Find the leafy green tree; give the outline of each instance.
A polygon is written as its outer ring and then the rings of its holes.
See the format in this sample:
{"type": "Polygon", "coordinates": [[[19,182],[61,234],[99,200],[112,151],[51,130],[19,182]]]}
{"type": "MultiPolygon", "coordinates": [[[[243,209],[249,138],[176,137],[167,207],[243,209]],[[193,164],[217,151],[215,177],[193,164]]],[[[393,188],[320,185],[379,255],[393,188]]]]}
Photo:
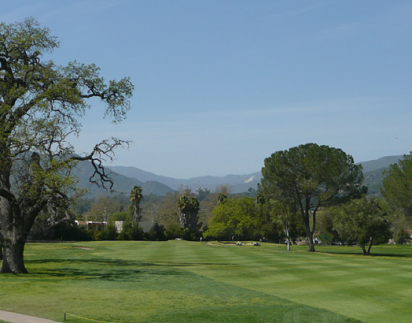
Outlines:
{"type": "Polygon", "coordinates": [[[133,215],[133,223],[135,223],[139,221],[141,221],[141,212],[140,203],[144,198],[142,192],[142,188],[139,186],[134,186],[130,193],[130,200],[132,203],[134,208],[133,215]]]}
{"type": "Polygon", "coordinates": [[[363,179],[362,169],[361,165],[355,165],[352,156],[348,155],[340,149],[334,148],[324,145],[320,146],[316,144],[310,143],[274,153],[264,161],[262,172],[263,177],[261,183],[262,187],[265,192],[275,191],[282,200],[296,203],[296,208],[300,213],[305,229],[309,244],[309,251],[315,251],[314,238],[316,227],[316,215],[320,207],[340,203],[366,192],[366,188],[360,185],[363,179]]]}
{"type": "Polygon", "coordinates": [[[109,219],[109,221],[113,221],[111,222],[118,221],[125,221],[130,217],[129,213],[125,211],[120,211],[122,212],[116,212],[111,215],[109,219]]]}
{"type": "Polygon", "coordinates": [[[325,231],[321,233],[318,236],[321,242],[326,245],[330,245],[332,244],[334,239],[334,235],[331,233],[325,231]]]}
{"type": "Polygon", "coordinates": [[[404,158],[397,163],[390,165],[389,170],[383,173],[383,178],[381,192],[383,196],[392,209],[400,208],[406,216],[411,217],[412,215],[412,153],[408,155],[404,155],[404,158]]]}
{"type": "Polygon", "coordinates": [[[213,215],[209,223],[208,229],[204,234],[205,238],[211,237],[223,240],[226,239],[232,240],[232,236],[236,236],[237,239],[248,238],[252,238],[256,227],[255,217],[257,213],[257,207],[254,199],[247,197],[243,197],[238,199],[228,199],[222,204],[217,205],[212,211],[213,215]]]}
{"type": "Polygon", "coordinates": [[[342,239],[334,228],[333,223],[334,213],[330,212],[330,208],[325,208],[318,211],[317,220],[317,226],[318,238],[325,244],[331,244],[335,241],[341,241],[342,239]]]}
{"type": "Polygon", "coordinates": [[[269,241],[278,241],[279,239],[278,227],[275,221],[273,221],[270,211],[269,205],[261,192],[258,192],[256,198],[256,203],[257,211],[255,217],[255,239],[261,239],[269,241]]]}
{"type": "Polygon", "coordinates": [[[191,232],[195,232],[197,230],[198,220],[198,213],[200,208],[200,204],[198,198],[191,198],[183,194],[179,199],[177,203],[177,206],[180,212],[180,216],[179,217],[181,226],[185,229],[191,232]]]}
{"type": "Polygon", "coordinates": [[[387,242],[391,236],[390,225],[387,219],[387,214],[381,205],[382,201],[376,198],[369,198],[365,196],[361,198],[353,200],[345,204],[336,207],[331,211],[334,215],[334,221],[333,219],[334,228],[344,240],[350,243],[352,242],[356,242],[358,246],[362,248],[363,255],[369,255],[372,245],[375,245],[387,242]]]}
{"type": "Polygon", "coordinates": [[[296,217],[297,213],[296,206],[294,203],[287,203],[287,202],[275,199],[269,199],[270,212],[275,222],[279,224],[286,238],[287,246],[287,250],[289,251],[291,250],[292,232],[293,225],[296,221],[296,217]]]}
{"type": "Polygon", "coordinates": [[[270,186],[270,190],[268,186],[262,187],[259,183],[258,188],[257,200],[259,204],[265,203],[268,207],[269,212],[271,220],[274,222],[276,228],[281,228],[282,234],[286,239],[287,245],[287,250],[290,251],[291,247],[292,238],[295,238],[298,231],[297,228],[297,205],[293,199],[285,198],[278,189],[271,187],[270,186]]]}
{"type": "MultiPolygon", "coordinates": [[[[128,78],[106,84],[99,74],[99,68],[93,64],[85,65],[74,61],[65,66],[58,66],[52,61],[44,58],[59,45],[56,37],[52,36],[47,28],[42,28],[34,18],[28,18],[24,22],[11,24],[0,23],[0,241],[3,241],[3,258],[0,272],[26,273],[23,254],[27,237],[35,219],[48,204],[53,209],[64,208],[84,192],[75,189],[76,180],[70,175],[77,162],[88,161],[92,164],[94,172],[90,178],[91,182],[110,189],[113,183],[101,165],[105,159],[113,160],[114,148],[128,143],[117,138],[108,139],[96,144],[91,152],[83,156],[77,155],[69,141],[71,135],[78,135],[81,130],[80,118],[89,110],[88,99],[98,98],[106,105],[105,115],[113,118],[116,123],[122,121],[130,107],[128,99],[132,96],[133,86],[128,78]]],[[[57,213],[50,216],[56,217],[57,213]]]]}

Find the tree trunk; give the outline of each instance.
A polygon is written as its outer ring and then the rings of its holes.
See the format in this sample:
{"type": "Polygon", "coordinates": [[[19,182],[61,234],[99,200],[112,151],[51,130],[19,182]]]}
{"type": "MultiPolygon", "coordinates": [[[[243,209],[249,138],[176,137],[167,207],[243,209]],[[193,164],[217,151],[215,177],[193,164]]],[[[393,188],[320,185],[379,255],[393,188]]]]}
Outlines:
{"type": "Polygon", "coordinates": [[[38,213],[38,210],[33,208],[31,214],[25,213],[21,214],[21,207],[14,205],[13,207],[6,199],[0,199],[0,214],[1,236],[3,247],[3,257],[0,269],[0,273],[27,273],[24,263],[24,259],[23,257],[25,244],[31,227],[32,227],[35,217],[38,213]]]}
{"type": "Polygon", "coordinates": [[[137,223],[139,220],[139,204],[138,206],[135,202],[134,206],[133,215],[132,221],[133,225],[137,223]]]}
{"type": "Polygon", "coordinates": [[[309,223],[308,221],[307,226],[305,222],[305,227],[308,239],[309,248],[308,251],[311,252],[315,252],[315,247],[314,242],[312,229],[311,231],[309,223]]]}
{"type": "Polygon", "coordinates": [[[315,246],[313,238],[313,235],[311,231],[310,234],[308,236],[309,242],[308,240],[309,246],[309,250],[307,251],[311,252],[315,252],[316,250],[315,251],[315,246]]]}
{"type": "Polygon", "coordinates": [[[372,238],[371,236],[368,249],[367,254],[370,255],[370,251],[372,247],[373,240],[373,236],[372,238]]]}
{"type": "Polygon", "coordinates": [[[308,211],[306,211],[302,214],[303,216],[305,226],[305,230],[307,235],[309,247],[308,251],[311,252],[315,252],[315,247],[313,238],[313,234],[314,230],[312,231],[310,227],[310,216],[308,211]]]}
{"type": "Polygon", "coordinates": [[[364,245],[361,246],[363,253],[364,256],[367,255],[367,252],[364,245]]]}
{"type": "Polygon", "coordinates": [[[312,217],[312,229],[310,229],[310,222],[309,218],[311,217],[308,217],[309,228],[308,229],[310,233],[309,236],[309,251],[311,252],[315,252],[315,245],[314,236],[316,228],[316,215],[319,205],[318,205],[313,212],[312,217]]]}
{"type": "Polygon", "coordinates": [[[0,260],[3,260],[3,239],[2,234],[0,229],[0,260]]]}
{"type": "Polygon", "coordinates": [[[286,236],[287,240],[287,251],[290,251],[291,249],[290,241],[289,230],[289,224],[287,223],[284,225],[285,229],[284,227],[284,232],[286,236]]]}
{"type": "Polygon", "coordinates": [[[189,215],[182,212],[180,212],[179,216],[179,220],[181,227],[185,229],[188,228],[189,221],[188,216],[189,215]]]}
{"type": "Polygon", "coordinates": [[[1,268],[0,269],[0,273],[28,273],[24,265],[24,260],[23,256],[25,244],[25,240],[19,239],[14,241],[6,238],[3,245],[4,251],[1,268]]]}

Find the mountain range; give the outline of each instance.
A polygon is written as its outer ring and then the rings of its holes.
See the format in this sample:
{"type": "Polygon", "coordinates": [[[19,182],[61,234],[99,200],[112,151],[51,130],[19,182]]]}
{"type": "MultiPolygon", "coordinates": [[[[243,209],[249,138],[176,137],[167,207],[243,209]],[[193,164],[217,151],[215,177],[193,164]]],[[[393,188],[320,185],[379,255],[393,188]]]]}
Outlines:
{"type": "Polygon", "coordinates": [[[181,186],[188,186],[195,190],[199,188],[205,188],[211,190],[215,190],[218,185],[229,185],[231,188],[233,193],[246,192],[251,187],[255,189],[257,188],[257,183],[259,183],[262,176],[260,171],[251,174],[241,175],[228,175],[220,177],[216,176],[208,176],[196,177],[188,179],[178,179],[154,174],[135,167],[113,166],[108,167],[114,172],[132,178],[137,179],[143,182],[150,181],[160,182],[168,186],[174,190],[176,190],[181,186]]]}
{"type": "MultiPolygon", "coordinates": [[[[159,175],[131,166],[105,166],[110,170],[114,183],[113,189],[118,192],[129,193],[133,186],[141,186],[143,190],[143,195],[155,194],[153,195],[164,196],[168,192],[172,192],[182,186],[184,187],[188,186],[194,191],[199,188],[204,188],[214,191],[218,185],[229,185],[231,189],[232,193],[240,193],[248,191],[251,188],[255,190],[262,177],[260,170],[254,173],[242,175],[210,176],[201,176],[188,179],[180,179],[159,175]]],[[[388,156],[375,160],[357,163],[363,165],[364,179],[364,184],[369,188],[369,194],[377,194],[382,184],[382,173],[389,168],[389,165],[393,164],[404,157],[400,156],[388,156]]],[[[88,188],[91,197],[105,193],[105,190],[89,183],[88,179],[93,173],[93,168],[91,163],[79,163],[76,168],[75,173],[79,179],[78,187],[84,187],[88,188]]]]}

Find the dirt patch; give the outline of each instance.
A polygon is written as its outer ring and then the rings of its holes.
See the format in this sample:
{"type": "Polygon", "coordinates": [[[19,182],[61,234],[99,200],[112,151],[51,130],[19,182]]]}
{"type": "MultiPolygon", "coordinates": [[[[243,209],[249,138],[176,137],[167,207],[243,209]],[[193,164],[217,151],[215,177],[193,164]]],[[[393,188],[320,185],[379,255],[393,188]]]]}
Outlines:
{"type": "Polygon", "coordinates": [[[207,242],[206,245],[217,246],[234,246],[237,244],[233,243],[219,243],[213,242],[215,243],[209,242],[207,242]]]}
{"type": "MultiPolygon", "coordinates": [[[[206,245],[219,246],[236,246],[236,243],[219,243],[213,242],[215,243],[209,242],[207,242],[206,245]]],[[[246,243],[242,243],[243,246],[252,246],[255,244],[248,242],[246,243]]]]}
{"type": "Polygon", "coordinates": [[[93,250],[94,248],[80,247],[75,247],[73,248],[84,250],[93,250]]]}

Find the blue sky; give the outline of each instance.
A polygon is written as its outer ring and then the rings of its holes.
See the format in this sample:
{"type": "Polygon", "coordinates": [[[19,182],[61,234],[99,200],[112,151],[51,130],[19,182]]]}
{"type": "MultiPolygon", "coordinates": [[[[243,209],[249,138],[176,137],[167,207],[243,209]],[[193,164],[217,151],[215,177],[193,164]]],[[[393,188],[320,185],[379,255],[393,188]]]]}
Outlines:
{"type": "Polygon", "coordinates": [[[33,16],[59,38],[61,47],[52,54],[53,61],[63,65],[75,59],[85,64],[94,63],[101,68],[101,74],[108,80],[130,76],[136,87],[127,121],[115,126],[103,118],[102,108],[97,101],[82,122],[84,127],[80,138],[73,141],[78,152],[87,152],[100,140],[113,136],[133,141],[130,149],[118,150],[113,165],[133,166],[162,175],[184,178],[207,175],[246,174],[261,170],[264,159],[276,151],[311,142],[340,148],[354,157],[356,162],[409,153],[412,145],[411,119],[412,115],[412,1],[393,1],[324,1],[176,0],[67,0],[15,0],[1,3],[0,21],[11,23],[33,16]]]}

